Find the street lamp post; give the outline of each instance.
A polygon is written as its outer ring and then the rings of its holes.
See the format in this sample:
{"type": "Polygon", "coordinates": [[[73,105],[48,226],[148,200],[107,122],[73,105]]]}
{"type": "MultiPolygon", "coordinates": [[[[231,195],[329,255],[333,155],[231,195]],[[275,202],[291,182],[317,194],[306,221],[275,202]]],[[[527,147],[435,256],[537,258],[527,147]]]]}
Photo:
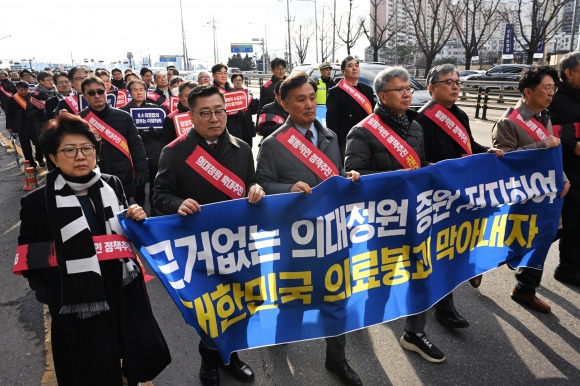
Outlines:
{"type": "Polygon", "coordinates": [[[317,30],[318,32],[317,15],[317,4],[316,0],[296,0],[299,1],[303,1],[312,2],[314,3],[315,13],[315,27],[316,55],[316,63],[318,63],[318,37],[317,30]]]}
{"type": "Polygon", "coordinates": [[[183,53],[183,56],[184,70],[188,71],[189,67],[189,62],[188,58],[186,42],[184,29],[183,18],[182,6],[182,2],[181,0],[179,1],[180,7],[181,26],[182,32],[183,53]]]}
{"type": "Polygon", "coordinates": [[[263,61],[262,59],[263,67],[263,71],[265,74],[268,70],[269,67],[269,57],[267,53],[268,52],[267,43],[267,38],[266,40],[267,33],[266,24],[257,23],[251,22],[249,22],[249,24],[260,25],[264,27],[263,49],[263,61]]]}

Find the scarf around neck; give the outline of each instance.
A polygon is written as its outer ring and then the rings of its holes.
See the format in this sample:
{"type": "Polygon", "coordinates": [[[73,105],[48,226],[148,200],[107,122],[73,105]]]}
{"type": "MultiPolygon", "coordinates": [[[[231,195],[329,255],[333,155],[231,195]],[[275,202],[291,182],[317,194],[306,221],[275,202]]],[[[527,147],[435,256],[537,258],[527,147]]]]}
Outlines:
{"type": "MultiPolygon", "coordinates": [[[[76,193],[87,192],[95,211],[96,217],[102,224],[107,234],[123,234],[122,229],[114,213],[124,209],[113,189],[101,179],[100,169],[96,167],[89,175],[77,178],[64,175],[59,169],[52,170],[46,177],[46,202],[49,215],[53,228],[56,254],[61,280],[61,314],[69,314],[76,313],[79,318],[87,318],[109,310],[100,266],[94,246],[91,231],[76,193]]],[[[130,283],[139,273],[137,266],[131,259],[119,259],[119,267],[123,275],[123,285],[130,283]]]]}

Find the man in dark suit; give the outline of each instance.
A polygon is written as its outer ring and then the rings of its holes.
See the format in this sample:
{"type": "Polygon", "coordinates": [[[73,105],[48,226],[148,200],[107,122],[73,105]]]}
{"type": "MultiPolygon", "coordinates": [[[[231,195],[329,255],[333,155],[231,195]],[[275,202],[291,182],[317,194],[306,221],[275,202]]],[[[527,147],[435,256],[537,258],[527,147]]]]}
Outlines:
{"type": "MultiPolygon", "coordinates": [[[[283,81],[280,87],[280,94],[283,107],[289,114],[287,122],[264,140],[260,148],[257,168],[258,180],[268,194],[295,192],[311,193],[311,189],[325,180],[316,172],[316,165],[310,165],[297,157],[284,145],[282,140],[278,137],[289,131],[297,131],[296,135],[304,135],[312,152],[325,162],[330,162],[329,169],[333,169],[336,173],[356,181],[361,175],[355,171],[347,173],[343,170],[336,134],[323,126],[316,120],[316,83],[304,73],[300,72],[290,76],[283,81]]],[[[327,345],[325,366],[334,373],[347,385],[363,385],[356,372],[348,364],[345,355],[346,335],[342,334],[335,337],[326,338],[327,345]]]]}

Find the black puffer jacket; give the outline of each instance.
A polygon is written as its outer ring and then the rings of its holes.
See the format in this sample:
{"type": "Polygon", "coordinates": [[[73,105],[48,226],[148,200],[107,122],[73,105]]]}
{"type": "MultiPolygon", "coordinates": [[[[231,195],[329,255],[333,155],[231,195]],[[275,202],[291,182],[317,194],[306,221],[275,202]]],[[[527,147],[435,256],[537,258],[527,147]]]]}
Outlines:
{"type": "MultiPolygon", "coordinates": [[[[355,170],[359,172],[363,175],[381,172],[398,170],[403,168],[396,158],[392,155],[374,135],[365,128],[357,125],[351,129],[347,136],[347,140],[345,158],[345,171],[355,170]]],[[[409,119],[410,124],[407,130],[401,131],[387,115],[384,110],[386,108],[382,103],[378,103],[375,108],[374,111],[379,117],[385,123],[413,148],[419,157],[423,167],[428,164],[425,157],[423,130],[420,124],[413,120],[417,114],[414,110],[407,110],[406,114],[409,119]]]]}
{"type": "MultiPolygon", "coordinates": [[[[559,136],[560,136],[562,145],[564,171],[570,182],[572,189],[580,189],[580,157],[574,153],[575,149],[580,137],[571,123],[580,123],[580,89],[573,88],[566,83],[557,82],[558,91],[554,96],[551,104],[548,108],[551,114],[551,121],[553,126],[558,125],[562,126],[559,136]]],[[[557,135],[555,128],[553,133],[557,135]]]]}
{"type": "Polygon", "coordinates": [[[117,176],[122,182],[127,197],[134,197],[136,192],[135,180],[148,180],[149,176],[147,158],[142,140],[139,136],[136,128],[130,115],[124,111],[106,106],[104,110],[98,111],[93,110],[89,107],[81,111],[79,114],[83,119],[91,112],[106,123],[113,128],[126,139],[132,159],[135,175],[134,179],[130,160],[119,150],[104,139],[101,140],[102,145],[98,165],[103,173],[111,174],[117,176]]]}
{"type": "Polygon", "coordinates": [[[258,117],[257,129],[264,139],[271,134],[284,124],[288,116],[288,114],[280,104],[275,101],[264,106],[261,111],[258,117]]]}
{"type": "MultiPolygon", "coordinates": [[[[426,157],[428,161],[433,163],[448,159],[461,158],[466,152],[457,142],[428,117],[422,113],[435,104],[434,102],[429,102],[419,110],[419,114],[416,119],[423,129],[424,135],[424,141],[426,157]]],[[[466,130],[470,138],[472,154],[486,153],[489,148],[478,144],[474,139],[470,128],[468,116],[458,107],[455,104],[447,110],[456,117],[466,130]]]]}

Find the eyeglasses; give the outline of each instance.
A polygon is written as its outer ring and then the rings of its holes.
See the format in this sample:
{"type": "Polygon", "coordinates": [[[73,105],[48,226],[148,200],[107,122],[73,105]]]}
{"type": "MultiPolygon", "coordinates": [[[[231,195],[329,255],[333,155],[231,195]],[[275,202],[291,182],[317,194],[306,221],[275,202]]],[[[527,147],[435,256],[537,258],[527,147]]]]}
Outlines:
{"type": "Polygon", "coordinates": [[[387,89],[380,91],[382,92],[386,92],[393,91],[398,93],[401,95],[403,95],[408,92],[411,94],[413,94],[414,90],[410,87],[405,88],[399,87],[400,88],[391,89],[387,89]]]}
{"type": "Polygon", "coordinates": [[[68,147],[58,151],[57,152],[61,152],[68,158],[74,158],[77,156],[79,149],[83,155],[86,156],[90,156],[94,154],[95,152],[95,146],[91,145],[87,145],[80,148],[68,147]]]}
{"type": "Polygon", "coordinates": [[[66,80],[55,82],[59,85],[63,85],[68,84],[71,82],[68,79],[66,80]]]}
{"type": "Polygon", "coordinates": [[[448,86],[452,86],[454,84],[459,87],[463,82],[459,80],[446,79],[446,80],[439,81],[433,82],[430,84],[444,83],[448,86]]]}
{"type": "Polygon", "coordinates": [[[99,89],[97,90],[91,90],[86,92],[87,95],[93,97],[97,94],[99,95],[103,95],[105,92],[105,90],[103,89],[99,89]]]}
{"type": "Polygon", "coordinates": [[[214,74],[223,75],[227,75],[227,72],[223,71],[217,71],[219,72],[214,72],[214,74]]]}
{"type": "Polygon", "coordinates": [[[208,79],[211,77],[207,76],[202,76],[198,77],[198,79],[208,79]]]}
{"type": "Polygon", "coordinates": [[[46,78],[41,81],[45,82],[53,82],[53,78],[46,78]]]}
{"type": "Polygon", "coordinates": [[[219,109],[213,112],[211,111],[202,111],[197,113],[205,120],[210,120],[212,115],[215,115],[218,119],[222,118],[226,116],[226,109],[219,109]]]}
{"type": "Polygon", "coordinates": [[[73,80],[76,81],[82,81],[88,77],[74,77],[73,80]]]}
{"type": "Polygon", "coordinates": [[[558,86],[552,86],[554,87],[550,87],[540,88],[540,89],[548,93],[553,92],[554,94],[557,93],[558,89],[558,86]]]}

